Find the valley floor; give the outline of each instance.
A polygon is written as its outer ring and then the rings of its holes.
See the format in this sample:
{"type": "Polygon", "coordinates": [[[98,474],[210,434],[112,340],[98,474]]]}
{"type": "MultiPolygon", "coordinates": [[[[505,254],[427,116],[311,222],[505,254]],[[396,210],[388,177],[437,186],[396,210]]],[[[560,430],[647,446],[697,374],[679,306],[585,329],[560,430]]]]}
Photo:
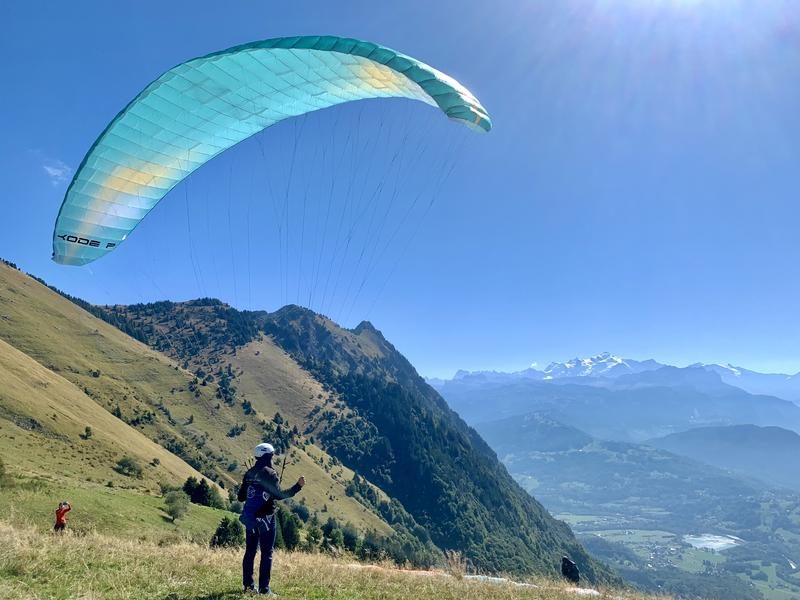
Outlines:
{"type": "MultiPolygon", "coordinates": [[[[205,546],[184,542],[164,546],[150,541],[122,539],[92,533],[58,536],[29,526],[0,521],[0,598],[29,599],[86,599],[231,600],[248,597],[239,591],[241,551],[213,550],[205,546]]],[[[444,599],[478,598],[490,600],[563,600],[584,597],[579,591],[553,581],[535,581],[535,588],[461,579],[440,572],[405,571],[390,567],[353,564],[345,556],[339,559],[327,555],[277,552],[273,586],[282,599],[444,599]]],[[[627,600],[644,600],[647,596],[613,590],[592,596],[627,600]]]]}

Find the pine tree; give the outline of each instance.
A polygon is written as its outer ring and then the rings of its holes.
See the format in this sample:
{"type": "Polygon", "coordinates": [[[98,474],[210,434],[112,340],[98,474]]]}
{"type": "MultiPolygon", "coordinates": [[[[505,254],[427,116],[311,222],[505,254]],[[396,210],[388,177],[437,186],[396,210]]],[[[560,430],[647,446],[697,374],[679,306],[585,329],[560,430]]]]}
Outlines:
{"type": "Polygon", "coordinates": [[[296,515],[291,515],[286,518],[282,531],[284,543],[287,550],[292,551],[297,549],[301,541],[300,534],[301,522],[296,515]]]}
{"type": "Polygon", "coordinates": [[[356,552],[359,544],[359,537],[357,529],[352,525],[354,524],[348,522],[342,531],[343,535],[343,544],[346,549],[352,552],[356,552]]]}
{"type": "Polygon", "coordinates": [[[283,527],[277,513],[274,521],[276,529],[276,534],[275,547],[279,549],[286,549],[286,545],[284,540],[282,531],[283,527]]]}
{"type": "Polygon", "coordinates": [[[333,531],[339,528],[338,522],[333,517],[329,517],[327,521],[322,527],[322,531],[326,538],[330,538],[333,531]]]}
{"type": "Polygon", "coordinates": [[[334,529],[330,536],[330,542],[333,547],[338,548],[344,548],[344,540],[343,533],[341,529],[334,529]]]}
{"type": "Polygon", "coordinates": [[[227,516],[223,517],[210,543],[212,547],[234,547],[243,546],[245,539],[245,535],[243,525],[237,520],[227,516]]]}
{"type": "Polygon", "coordinates": [[[317,525],[313,524],[307,528],[306,534],[305,547],[304,549],[309,552],[314,552],[318,550],[323,537],[322,530],[317,525]]]}

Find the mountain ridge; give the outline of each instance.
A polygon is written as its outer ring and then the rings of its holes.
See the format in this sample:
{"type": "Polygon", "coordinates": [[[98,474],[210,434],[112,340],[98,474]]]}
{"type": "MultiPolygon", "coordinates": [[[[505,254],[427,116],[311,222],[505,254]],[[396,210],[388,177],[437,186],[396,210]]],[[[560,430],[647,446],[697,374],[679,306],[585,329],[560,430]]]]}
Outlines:
{"type": "MultiPolygon", "coordinates": [[[[491,572],[558,574],[560,554],[572,555],[589,581],[619,581],[611,571],[585,553],[566,524],[553,518],[510,477],[491,449],[461,420],[374,325],[365,321],[350,331],[309,310],[290,305],[272,313],[262,311],[240,312],[214,299],[132,305],[93,306],[39,286],[18,272],[3,266],[0,283],[13,278],[33,290],[35,303],[14,304],[17,282],[5,297],[17,309],[0,335],[24,346],[43,362],[56,351],[37,346],[48,343],[44,336],[29,344],[23,334],[53,319],[41,318],[51,309],[69,315],[69,321],[87,324],[75,334],[92,349],[91,329],[102,330],[119,341],[122,354],[132,342],[177,378],[171,389],[181,391],[180,405],[149,391],[137,395],[140,409],[152,414],[144,430],[157,439],[157,433],[148,428],[184,428],[216,458],[206,466],[215,479],[230,487],[238,476],[227,468],[233,456],[244,456],[265,434],[283,451],[290,451],[289,474],[315,469],[317,485],[309,485],[303,494],[316,509],[330,502],[332,510],[347,504],[350,516],[366,509],[401,534],[399,541],[425,554],[435,548],[460,550],[476,567],[491,572]],[[260,370],[271,368],[267,381],[244,373],[244,369],[260,370]],[[286,405],[285,395],[296,400],[291,408],[286,405]]],[[[119,396],[122,415],[134,414],[117,383],[116,363],[103,360],[104,353],[95,350],[72,378],[88,388],[101,410],[117,410],[113,399],[119,396]]],[[[71,354],[49,366],[64,370],[78,358],[71,354]]]]}

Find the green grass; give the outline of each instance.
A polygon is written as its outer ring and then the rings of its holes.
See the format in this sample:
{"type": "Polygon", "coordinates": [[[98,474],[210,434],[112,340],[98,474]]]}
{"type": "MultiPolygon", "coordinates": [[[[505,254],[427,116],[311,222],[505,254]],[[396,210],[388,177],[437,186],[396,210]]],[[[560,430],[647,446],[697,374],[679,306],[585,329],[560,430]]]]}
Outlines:
{"type": "MultiPolygon", "coordinates": [[[[77,598],[111,600],[135,598],[139,600],[232,600],[251,597],[240,593],[241,550],[211,550],[208,546],[181,542],[162,546],[146,541],[122,539],[95,534],[58,536],[32,527],[16,526],[0,521],[0,597],[21,600],[65,600],[77,598]]],[[[488,600],[571,600],[579,597],[561,582],[538,580],[533,582],[537,588],[469,581],[440,572],[404,571],[382,565],[365,565],[353,563],[347,556],[336,558],[326,555],[276,552],[273,587],[282,599],[398,600],[412,598],[422,600],[477,598],[488,600]]],[[[624,600],[643,600],[647,596],[609,589],[602,597],[624,600]]]]}
{"type": "Polygon", "coordinates": [[[38,478],[16,481],[14,487],[0,489],[0,519],[12,523],[46,530],[53,526],[55,508],[60,501],[68,500],[74,509],[68,514],[68,525],[70,530],[79,534],[97,532],[127,538],[157,541],[187,539],[204,542],[210,539],[222,517],[228,512],[192,504],[186,516],[172,523],[163,510],[164,504],[162,497],[131,490],[114,489],[94,484],[77,484],[66,481],[59,482],[38,478]]]}
{"type": "Polygon", "coordinates": [[[708,561],[715,565],[724,563],[726,559],[724,555],[718,552],[701,549],[682,547],[678,558],[674,561],[677,568],[694,573],[699,573],[705,571],[704,561],[708,561]]]}
{"type": "Polygon", "coordinates": [[[676,539],[675,534],[666,531],[654,530],[647,530],[628,529],[624,530],[602,530],[593,532],[610,541],[623,543],[631,545],[650,544],[667,544],[676,539]]]}
{"type": "Polygon", "coordinates": [[[603,516],[567,513],[560,513],[554,515],[557,519],[562,520],[572,526],[582,526],[603,524],[609,527],[623,525],[625,524],[625,520],[620,517],[603,516]]]}
{"type": "Polygon", "coordinates": [[[45,474],[54,477],[86,481],[95,480],[144,489],[157,489],[159,481],[180,482],[191,476],[200,477],[199,473],[139,431],[131,427],[102,408],[71,382],[51,371],[0,339],[0,374],[3,384],[0,394],[0,453],[9,469],[21,474],[45,474]],[[132,480],[113,471],[116,460],[126,455],[133,457],[144,466],[158,458],[158,466],[145,468],[142,480],[132,480]],[[92,428],[92,436],[85,440],[83,436],[87,426],[92,428]]]}
{"type": "Polygon", "coordinates": [[[762,581],[752,580],[748,577],[746,580],[753,583],[757,589],[762,592],[763,595],[770,600],[796,600],[798,596],[797,590],[785,589],[781,589],[781,586],[787,587],[777,575],[776,568],[774,564],[766,566],[761,565],[759,562],[753,562],[753,567],[758,570],[764,573],[768,576],[768,581],[762,581]]]}

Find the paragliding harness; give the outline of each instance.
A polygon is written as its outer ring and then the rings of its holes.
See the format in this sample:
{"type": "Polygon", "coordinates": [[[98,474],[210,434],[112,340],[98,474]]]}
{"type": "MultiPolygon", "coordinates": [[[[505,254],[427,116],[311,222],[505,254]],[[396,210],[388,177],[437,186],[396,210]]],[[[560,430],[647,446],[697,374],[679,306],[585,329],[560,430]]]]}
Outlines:
{"type": "Polygon", "coordinates": [[[246,502],[239,520],[244,524],[247,529],[256,529],[261,533],[266,533],[273,527],[274,514],[269,514],[271,509],[274,505],[271,494],[255,481],[248,478],[246,473],[237,495],[237,499],[241,502],[246,502]],[[247,509],[247,502],[252,501],[259,496],[263,499],[261,505],[251,515],[247,509]]]}
{"type": "MultiPolygon", "coordinates": [[[[239,487],[237,494],[237,500],[240,502],[245,502],[249,497],[248,487],[254,483],[248,481],[247,475],[255,465],[255,463],[250,463],[249,460],[246,464],[247,468],[243,477],[242,483],[239,487]]],[[[286,464],[289,453],[287,448],[282,464],[278,484],[281,485],[284,472],[285,472],[286,464]]],[[[266,492],[262,489],[262,493],[266,492]]]]}
{"type": "MultiPolygon", "coordinates": [[[[246,503],[239,520],[244,524],[247,529],[256,529],[263,533],[267,533],[274,525],[275,513],[275,501],[272,495],[254,480],[247,477],[254,465],[251,465],[245,473],[237,494],[237,500],[246,503]],[[260,495],[263,502],[253,514],[247,514],[247,502],[253,500],[260,495]]],[[[282,480],[283,472],[285,471],[286,461],[285,456],[279,480],[279,487],[282,480]]]]}

